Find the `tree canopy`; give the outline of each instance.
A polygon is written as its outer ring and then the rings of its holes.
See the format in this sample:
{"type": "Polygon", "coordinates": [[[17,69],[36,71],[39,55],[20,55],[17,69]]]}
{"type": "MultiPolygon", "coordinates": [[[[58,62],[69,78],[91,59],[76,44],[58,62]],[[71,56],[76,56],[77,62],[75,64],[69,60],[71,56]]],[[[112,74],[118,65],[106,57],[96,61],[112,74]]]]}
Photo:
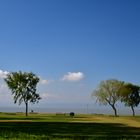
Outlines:
{"type": "Polygon", "coordinates": [[[114,111],[115,116],[117,116],[116,102],[120,99],[120,92],[124,84],[124,82],[123,81],[119,81],[115,79],[109,79],[111,80],[101,81],[98,87],[93,91],[92,96],[94,96],[98,99],[96,100],[101,104],[106,105],[110,105],[114,111]]]}
{"type": "Polygon", "coordinates": [[[131,107],[133,114],[133,116],[135,116],[135,112],[134,107],[137,107],[139,105],[140,101],[140,87],[136,85],[130,83],[126,83],[124,86],[124,87],[121,94],[121,101],[124,102],[125,106],[127,106],[131,107]]]}
{"type": "Polygon", "coordinates": [[[41,98],[40,98],[39,94],[36,93],[36,88],[38,81],[39,83],[39,78],[34,74],[31,72],[30,73],[24,72],[18,71],[20,72],[13,72],[9,73],[5,79],[5,81],[7,84],[9,88],[12,92],[13,98],[14,96],[13,100],[14,98],[14,103],[15,103],[19,102],[19,106],[23,101],[25,103],[26,107],[26,117],[28,114],[28,104],[29,102],[34,103],[38,102],[41,98]]]}

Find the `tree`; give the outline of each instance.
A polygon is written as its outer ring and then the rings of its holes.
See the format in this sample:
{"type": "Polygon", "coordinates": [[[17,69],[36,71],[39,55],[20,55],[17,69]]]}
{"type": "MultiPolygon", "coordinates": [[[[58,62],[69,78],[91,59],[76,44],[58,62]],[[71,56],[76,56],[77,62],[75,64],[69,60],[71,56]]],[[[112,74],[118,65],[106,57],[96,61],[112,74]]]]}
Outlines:
{"type": "Polygon", "coordinates": [[[20,71],[19,72],[15,72],[9,73],[5,79],[5,81],[7,84],[9,88],[12,92],[13,97],[14,101],[14,103],[17,103],[18,100],[19,104],[19,105],[23,102],[25,103],[26,107],[26,116],[28,116],[28,104],[29,102],[34,103],[38,102],[41,98],[40,98],[39,94],[36,93],[36,88],[38,81],[39,83],[39,78],[34,74],[31,72],[30,73],[24,72],[24,73],[20,71]]]}
{"type": "Polygon", "coordinates": [[[110,105],[114,111],[115,116],[117,116],[116,102],[120,99],[120,92],[122,87],[124,83],[123,81],[119,81],[114,79],[109,79],[111,80],[101,81],[100,83],[96,90],[93,91],[92,96],[95,96],[96,97],[98,102],[101,104],[106,105],[110,105]]]}
{"type": "Polygon", "coordinates": [[[121,94],[121,101],[124,102],[125,106],[127,106],[131,107],[133,114],[133,116],[135,116],[135,112],[134,108],[138,106],[140,102],[140,87],[136,85],[134,85],[130,83],[126,83],[124,86],[124,87],[121,94]]]}

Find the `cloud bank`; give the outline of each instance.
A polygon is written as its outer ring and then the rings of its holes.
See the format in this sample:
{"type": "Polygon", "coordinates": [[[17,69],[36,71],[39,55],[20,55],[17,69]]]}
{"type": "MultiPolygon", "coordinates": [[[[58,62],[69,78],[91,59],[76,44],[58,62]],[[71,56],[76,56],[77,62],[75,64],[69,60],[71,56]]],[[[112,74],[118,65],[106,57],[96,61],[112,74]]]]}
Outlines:
{"type": "Polygon", "coordinates": [[[84,74],[81,72],[68,72],[67,74],[63,76],[62,80],[65,81],[79,81],[83,79],[84,78],[84,74]]]}

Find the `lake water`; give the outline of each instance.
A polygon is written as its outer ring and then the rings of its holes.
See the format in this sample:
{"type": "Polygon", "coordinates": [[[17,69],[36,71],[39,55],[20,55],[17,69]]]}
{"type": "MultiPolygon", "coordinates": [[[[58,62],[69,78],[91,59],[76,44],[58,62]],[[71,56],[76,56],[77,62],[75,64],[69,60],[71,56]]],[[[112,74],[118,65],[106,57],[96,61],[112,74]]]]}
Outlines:
{"type": "MultiPolygon", "coordinates": [[[[112,107],[102,107],[104,106],[96,108],[89,106],[84,106],[86,107],[76,108],[78,107],[73,108],[75,107],[69,108],[63,107],[59,108],[61,107],[47,107],[49,108],[42,107],[38,108],[32,107],[29,108],[29,113],[32,109],[34,112],[43,113],[55,113],[60,112],[64,113],[75,112],[77,114],[108,114],[113,115],[114,113],[112,109],[110,108],[112,107]]],[[[25,107],[20,107],[21,106],[17,107],[0,107],[0,112],[25,112],[25,107]]],[[[131,115],[132,113],[131,109],[126,107],[122,108],[117,108],[119,116],[120,115],[131,115]]],[[[140,109],[138,106],[135,110],[136,114],[139,115],[140,115],[140,109]]]]}

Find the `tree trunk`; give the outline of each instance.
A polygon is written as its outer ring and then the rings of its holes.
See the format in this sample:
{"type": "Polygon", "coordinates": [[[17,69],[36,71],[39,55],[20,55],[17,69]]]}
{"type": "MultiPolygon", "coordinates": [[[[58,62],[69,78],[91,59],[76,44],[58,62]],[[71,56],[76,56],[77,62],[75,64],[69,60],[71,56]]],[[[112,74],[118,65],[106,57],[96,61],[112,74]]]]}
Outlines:
{"type": "Polygon", "coordinates": [[[133,106],[131,106],[131,107],[133,114],[133,118],[135,115],[135,111],[133,106]]]}
{"type": "Polygon", "coordinates": [[[26,107],[26,118],[28,115],[28,103],[29,102],[25,103],[26,107]]]}
{"type": "Polygon", "coordinates": [[[114,115],[117,116],[117,111],[114,105],[112,105],[112,107],[114,111],[114,115]]]}

